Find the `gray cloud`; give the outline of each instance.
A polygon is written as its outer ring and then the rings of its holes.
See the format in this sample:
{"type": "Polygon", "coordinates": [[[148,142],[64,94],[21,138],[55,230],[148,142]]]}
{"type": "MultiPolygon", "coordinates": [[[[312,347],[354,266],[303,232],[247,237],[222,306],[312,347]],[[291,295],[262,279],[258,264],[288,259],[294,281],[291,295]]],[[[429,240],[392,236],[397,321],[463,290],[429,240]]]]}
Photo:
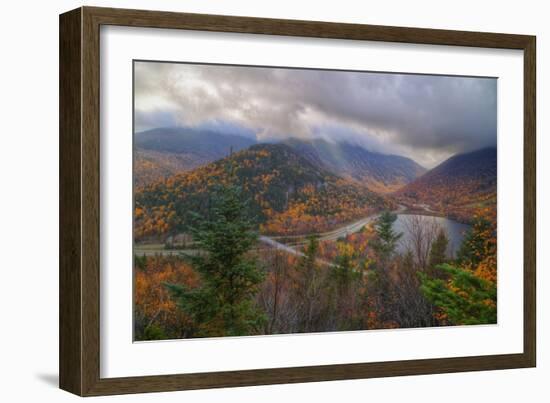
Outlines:
{"type": "Polygon", "coordinates": [[[135,118],[136,130],[169,125],[195,126],[221,124],[240,128],[255,135],[260,140],[288,137],[323,137],[330,140],[344,140],[360,144],[372,150],[406,155],[429,168],[452,154],[496,144],[497,79],[460,77],[270,68],[138,62],[135,66],[135,118]]]}

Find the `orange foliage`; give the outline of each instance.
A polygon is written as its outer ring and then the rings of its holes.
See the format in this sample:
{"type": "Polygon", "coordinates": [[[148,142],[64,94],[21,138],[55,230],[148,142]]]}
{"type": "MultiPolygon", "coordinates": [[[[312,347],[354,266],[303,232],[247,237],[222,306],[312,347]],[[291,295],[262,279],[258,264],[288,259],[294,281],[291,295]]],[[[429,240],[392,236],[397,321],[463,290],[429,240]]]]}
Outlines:
{"type": "Polygon", "coordinates": [[[478,211],[477,216],[481,216],[490,222],[492,226],[481,233],[484,239],[483,246],[483,260],[476,266],[478,267],[471,268],[476,276],[492,283],[495,284],[497,280],[497,250],[496,227],[496,209],[486,208],[478,211]]]}
{"type": "Polygon", "coordinates": [[[198,277],[191,267],[177,258],[155,256],[153,257],[147,257],[145,261],[145,268],[135,268],[134,291],[134,303],[136,314],[144,320],[144,327],[151,324],[160,323],[165,328],[172,329],[178,334],[173,337],[180,337],[179,335],[190,322],[188,317],[178,309],[163,284],[166,283],[174,283],[187,285],[189,287],[196,287],[198,283],[198,277]]]}

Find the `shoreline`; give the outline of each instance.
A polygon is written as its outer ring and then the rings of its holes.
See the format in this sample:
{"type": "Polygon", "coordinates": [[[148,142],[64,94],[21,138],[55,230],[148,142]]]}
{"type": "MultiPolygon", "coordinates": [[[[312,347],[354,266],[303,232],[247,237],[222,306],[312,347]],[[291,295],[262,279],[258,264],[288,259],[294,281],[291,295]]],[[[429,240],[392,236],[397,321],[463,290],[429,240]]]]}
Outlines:
{"type": "MultiPolygon", "coordinates": [[[[304,243],[308,236],[315,236],[322,240],[336,240],[335,235],[343,233],[341,231],[352,233],[356,232],[376,219],[383,211],[378,211],[357,221],[353,221],[342,226],[329,231],[322,232],[314,234],[298,234],[290,235],[264,234],[258,233],[261,242],[267,239],[274,241],[283,245],[290,246],[293,240],[296,244],[291,246],[298,246],[304,243]],[[359,229],[350,227],[356,227],[356,223],[359,229]]],[[[398,209],[392,210],[392,213],[398,215],[419,215],[423,216],[445,218],[463,224],[470,225],[472,223],[434,211],[422,209],[416,209],[410,208],[404,205],[399,205],[398,209]]],[[[182,249],[177,248],[169,249],[162,247],[164,244],[160,242],[138,244],[134,243],[133,248],[134,252],[159,253],[180,252],[182,249]]]]}

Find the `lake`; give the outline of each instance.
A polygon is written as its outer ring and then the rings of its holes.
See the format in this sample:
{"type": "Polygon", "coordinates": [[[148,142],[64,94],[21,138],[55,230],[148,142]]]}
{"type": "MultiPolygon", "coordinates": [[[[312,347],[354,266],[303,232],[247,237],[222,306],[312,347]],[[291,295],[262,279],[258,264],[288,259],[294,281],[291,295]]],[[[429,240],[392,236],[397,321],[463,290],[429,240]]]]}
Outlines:
{"type": "Polygon", "coordinates": [[[449,240],[449,244],[447,250],[447,255],[452,258],[456,253],[460,246],[465,233],[470,227],[470,225],[460,223],[444,217],[439,217],[405,214],[398,214],[393,226],[394,231],[403,233],[403,235],[399,242],[398,251],[402,253],[406,251],[408,242],[412,238],[407,229],[407,221],[414,217],[420,218],[423,223],[430,224],[434,222],[445,231],[449,240]]]}

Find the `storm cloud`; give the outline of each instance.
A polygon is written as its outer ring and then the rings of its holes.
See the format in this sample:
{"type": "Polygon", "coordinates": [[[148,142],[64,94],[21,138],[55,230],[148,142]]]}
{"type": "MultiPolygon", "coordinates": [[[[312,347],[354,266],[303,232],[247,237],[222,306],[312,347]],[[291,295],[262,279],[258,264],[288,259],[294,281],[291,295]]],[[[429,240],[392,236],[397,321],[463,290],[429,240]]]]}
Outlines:
{"type": "Polygon", "coordinates": [[[497,119],[497,79],[487,78],[315,70],[144,62],[136,62],[134,68],[135,131],[139,131],[151,128],[171,126],[216,127],[256,138],[261,141],[271,141],[287,137],[311,138],[321,137],[331,141],[346,141],[359,144],[373,151],[404,155],[429,168],[455,153],[496,145],[497,119]]]}

